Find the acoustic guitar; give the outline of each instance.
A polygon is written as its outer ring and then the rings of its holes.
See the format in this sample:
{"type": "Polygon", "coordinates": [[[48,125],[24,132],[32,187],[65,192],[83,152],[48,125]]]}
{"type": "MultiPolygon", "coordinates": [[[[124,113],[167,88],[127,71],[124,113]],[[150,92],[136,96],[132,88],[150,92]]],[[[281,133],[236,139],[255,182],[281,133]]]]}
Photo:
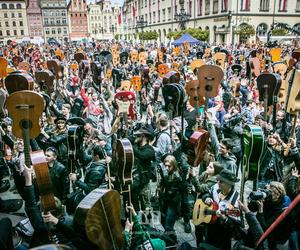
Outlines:
{"type": "Polygon", "coordinates": [[[118,115],[121,114],[125,114],[125,116],[129,116],[133,121],[135,117],[135,116],[133,108],[135,101],[136,103],[136,98],[134,92],[128,91],[121,91],[117,93],[116,93],[114,97],[114,99],[118,107],[118,115]]]}
{"type": "Polygon", "coordinates": [[[32,91],[19,91],[11,94],[7,99],[6,103],[8,111],[14,122],[12,129],[14,135],[19,138],[23,138],[24,142],[24,147],[25,163],[27,167],[30,167],[32,162],[35,172],[41,203],[42,211],[47,212],[56,209],[56,205],[52,189],[52,185],[48,170],[48,165],[45,157],[43,151],[37,151],[30,153],[30,139],[37,137],[40,134],[39,119],[44,109],[44,101],[41,95],[32,91]]]}
{"type": "Polygon", "coordinates": [[[45,92],[49,95],[54,91],[54,83],[55,77],[53,73],[49,70],[45,70],[41,71],[36,71],[35,74],[36,83],[38,83],[40,87],[41,90],[45,92]]]}
{"type": "Polygon", "coordinates": [[[8,73],[7,71],[8,63],[7,59],[3,57],[0,57],[0,79],[2,79],[6,77],[8,73]]]}
{"type": "Polygon", "coordinates": [[[47,66],[48,70],[49,70],[55,75],[56,79],[62,79],[63,77],[63,72],[61,62],[57,59],[51,59],[53,60],[48,60],[46,64],[47,64],[47,66]]]}
{"type": "Polygon", "coordinates": [[[27,90],[33,90],[34,81],[31,75],[30,75],[23,71],[15,71],[11,73],[5,78],[5,87],[9,94],[11,94],[18,91],[27,90]]]}
{"type": "Polygon", "coordinates": [[[219,52],[213,55],[213,59],[216,65],[220,66],[223,69],[225,69],[225,63],[226,57],[227,57],[225,53],[221,52],[219,52]]]}
{"type": "Polygon", "coordinates": [[[193,60],[190,65],[191,70],[194,71],[195,69],[199,69],[201,66],[205,65],[205,62],[201,59],[195,59],[197,60],[193,60]]]}
{"type": "Polygon", "coordinates": [[[208,224],[209,223],[214,223],[218,220],[218,215],[222,214],[237,217],[241,216],[240,215],[240,210],[233,208],[234,209],[219,210],[218,203],[214,202],[209,206],[204,203],[201,199],[197,199],[197,200],[194,205],[193,212],[193,224],[196,226],[204,223],[208,224]]]}
{"type": "Polygon", "coordinates": [[[122,248],[124,238],[122,233],[123,229],[121,223],[121,202],[119,193],[115,190],[99,189],[98,187],[88,194],[79,204],[76,209],[74,216],[74,224],[85,228],[86,235],[91,242],[98,246],[99,249],[112,249],[117,250],[122,248]]]}

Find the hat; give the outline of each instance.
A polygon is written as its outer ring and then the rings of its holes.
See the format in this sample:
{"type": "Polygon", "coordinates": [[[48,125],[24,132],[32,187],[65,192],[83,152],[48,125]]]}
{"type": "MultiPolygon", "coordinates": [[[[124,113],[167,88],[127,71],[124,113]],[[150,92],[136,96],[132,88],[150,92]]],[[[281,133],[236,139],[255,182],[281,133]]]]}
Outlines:
{"type": "Polygon", "coordinates": [[[164,250],[166,249],[166,245],[165,241],[161,240],[163,239],[157,238],[155,239],[150,239],[151,244],[154,250],[164,250]]]}
{"type": "Polygon", "coordinates": [[[218,162],[213,162],[214,171],[215,175],[219,174],[222,170],[224,170],[223,166],[218,162]]]}
{"type": "Polygon", "coordinates": [[[66,121],[66,118],[62,115],[58,115],[55,120],[54,119],[55,124],[59,121],[64,120],[62,121],[66,121]]]}
{"type": "Polygon", "coordinates": [[[233,172],[227,169],[223,169],[219,174],[217,178],[217,179],[226,183],[230,185],[234,185],[235,183],[239,181],[239,180],[233,172]]]}
{"type": "Polygon", "coordinates": [[[153,140],[155,136],[154,137],[154,132],[152,128],[148,127],[143,127],[138,130],[139,131],[134,132],[134,135],[145,135],[147,137],[151,140],[153,140]]]}

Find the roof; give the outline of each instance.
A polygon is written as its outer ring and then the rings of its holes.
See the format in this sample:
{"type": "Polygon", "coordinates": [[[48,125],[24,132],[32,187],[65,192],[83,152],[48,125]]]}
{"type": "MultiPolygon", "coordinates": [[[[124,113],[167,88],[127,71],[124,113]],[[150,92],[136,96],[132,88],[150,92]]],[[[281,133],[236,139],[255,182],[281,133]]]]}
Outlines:
{"type": "Polygon", "coordinates": [[[184,34],[178,39],[173,42],[172,45],[181,45],[185,42],[187,42],[192,45],[198,44],[201,42],[190,35],[191,34],[186,33],[184,34]]]}

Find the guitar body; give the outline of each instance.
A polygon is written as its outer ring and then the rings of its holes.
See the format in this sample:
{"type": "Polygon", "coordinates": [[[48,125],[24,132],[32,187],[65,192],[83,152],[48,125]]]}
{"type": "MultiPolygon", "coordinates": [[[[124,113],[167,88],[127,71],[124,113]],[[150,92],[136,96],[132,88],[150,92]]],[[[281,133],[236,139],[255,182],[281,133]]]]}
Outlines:
{"type": "Polygon", "coordinates": [[[2,57],[0,57],[0,79],[2,79],[6,77],[8,73],[7,72],[8,62],[6,58],[2,57]]]}
{"type": "Polygon", "coordinates": [[[198,131],[195,131],[190,138],[188,144],[188,154],[187,152],[188,158],[188,162],[190,165],[195,167],[198,166],[203,159],[204,157],[204,153],[207,145],[209,141],[209,132],[203,129],[198,129],[198,131]]]}
{"type": "Polygon", "coordinates": [[[44,101],[42,96],[37,93],[32,91],[24,90],[25,91],[20,91],[10,94],[6,101],[6,105],[10,116],[13,120],[13,125],[12,129],[15,136],[19,138],[23,138],[23,133],[19,126],[26,126],[26,124],[29,120],[30,126],[30,134],[31,138],[35,138],[40,134],[39,119],[44,109],[44,101]],[[28,112],[25,112],[28,107],[28,112]]]}
{"type": "Polygon", "coordinates": [[[7,76],[5,79],[5,86],[9,94],[11,94],[18,91],[27,90],[33,90],[34,81],[32,77],[28,74],[23,71],[15,71],[7,76]]]}
{"type": "Polygon", "coordinates": [[[282,76],[282,79],[286,78],[285,77],[286,71],[287,73],[287,65],[283,62],[277,62],[273,64],[273,69],[274,73],[279,74],[282,76]]]}
{"type": "Polygon", "coordinates": [[[205,62],[204,61],[200,59],[195,59],[197,60],[193,60],[190,64],[190,67],[193,72],[194,70],[199,68],[204,65],[205,65],[205,62]]]}
{"type": "Polygon", "coordinates": [[[81,80],[85,79],[88,73],[90,68],[89,63],[87,60],[81,60],[81,62],[79,64],[79,77],[81,80]]]}
{"type": "Polygon", "coordinates": [[[139,92],[141,91],[142,83],[141,76],[133,76],[131,79],[131,84],[134,90],[139,92]]]}
{"type": "Polygon", "coordinates": [[[86,59],[86,57],[84,53],[80,52],[76,53],[74,55],[74,59],[79,65],[81,61],[86,59]]]}
{"type": "Polygon", "coordinates": [[[72,125],[68,127],[68,135],[67,139],[68,147],[68,154],[69,158],[71,158],[76,159],[80,151],[81,143],[83,138],[83,134],[84,132],[82,126],[74,125],[72,125]]]}
{"type": "MultiPolygon", "coordinates": [[[[295,69],[294,78],[290,80],[293,80],[291,89],[290,96],[288,100],[287,107],[287,112],[291,114],[296,114],[300,109],[300,83],[299,85],[300,79],[300,71],[299,69],[295,69]]],[[[293,72],[292,70],[288,77],[288,79],[293,76],[293,72]]]]}
{"type": "Polygon", "coordinates": [[[260,166],[260,161],[263,154],[264,148],[265,147],[264,136],[262,128],[258,126],[252,125],[246,125],[244,129],[243,143],[244,147],[243,166],[243,167],[245,171],[245,180],[257,180],[259,174],[260,166]]]}
{"type": "Polygon", "coordinates": [[[219,52],[213,55],[213,59],[216,65],[220,66],[223,70],[225,67],[226,54],[222,52],[219,52]]]}
{"type": "Polygon", "coordinates": [[[219,86],[224,77],[224,73],[221,67],[214,65],[204,65],[198,69],[198,79],[200,83],[199,85],[200,89],[199,90],[206,98],[210,97],[214,97],[218,95],[219,90],[219,86]]]}
{"type": "Polygon", "coordinates": [[[200,106],[205,104],[205,102],[204,98],[200,92],[200,84],[198,80],[192,80],[186,83],[185,89],[189,97],[189,102],[192,106],[197,108],[200,106]]]}
{"type": "Polygon", "coordinates": [[[213,223],[217,220],[217,216],[216,215],[208,214],[206,212],[207,209],[216,211],[218,208],[218,204],[214,202],[209,206],[204,203],[201,199],[197,199],[194,205],[193,212],[193,224],[196,226],[204,223],[208,224],[209,223],[213,223]]]}
{"type": "Polygon", "coordinates": [[[116,93],[114,97],[115,100],[118,106],[118,113],[126,113],[133,121],[135,117],[135,116],[133,108],[136,98],[134,92],[128,91],[121,91],[117,93],[116,93]]]}
{"type": "Polygon", "coordinates": [[[254,77],[258,77],[260,74],[260,70],[261,64],[259,58],[255,57],[251,58],[249,58],[249,61],[252,74],[254,77]]]}
{"type": "Polygon", "coordinates": [[[41,207],[42,211],[46,212],[51,211],[56,209],[56,207],[55,198],[52,190],[52,186],[51,179],[49,173],[48,163],[47,162],[44,154],[43,151],[35,151],[30,154],[31,158],[31,159],[35,173],[37,185],[41,202],[41,207]]]}
{"type": "Polygon", "coordinates": [[[76,209],[74,217],[74,224],[85,228],[86,234],[89,240],[96,245],[101,249],[112,249],[116,250],[121,248],[123,244],[123,230],[120,219],[121,215],[121,202],[119,193],[115,190],[99,189],[98,187],[88,194],[79,204],[76,209]]]}
{"type": "Polygon", "coordinates": [[[42,71],[36,71],[35,73],[35,77],[36,81],[39,85],[41,90],[46,92],[47,94],[51,94],[54,90],[54,83],[55,77],[53,73],[49,70],[44,70],[42,71]]]}
{"type": "Polygon", "coordinates": [[[63,72],[62,68],[61,63],[58,59],[51,59],[53,60],[48,60],[47,62],[47,66],[48,70],[49,70],[54,74],[57,79],[62,79],[63,77],[63,72]]]}
{"type": "Polygon", "coordinates": [[[257,77],[257,87],[259,91],[259,100],[263,102],[267,94],[267,98],[268,96],[267,105],[269,106],[273,104],[273,96],[277,96],[279,92],[281,85],[281,77],[280,75],[266,72],[261,74],[257,77]],[[267,93],[264,92],[267,91],[267,93]]]}
{"type": "Polygon", "coordinates": [[[163,86],[162,91],[163,96],[165,101],[165,112],[171,112],[172,114],[172,118],[179,116],[181,116],[183,112],[183,109],[187,100],[187,97],[183,88],[181,85],[174,83],[170,83],[172,84],[167,84],[163,86]]]}
{"type": "Polygon", "coordinates": [[[6,99],[6,94],[4,90],[5,89],[0,88],[0,118],[5,118],[7,115],[6,109],[4,108],[6,99]]]}
{"type": "Polygon", "coordinates": [[[163,78],[163,85],[173,83],[179,83],[180,79],[180,73],[179,73],[175,71],[170,71],[166,73],[163,78]]]}

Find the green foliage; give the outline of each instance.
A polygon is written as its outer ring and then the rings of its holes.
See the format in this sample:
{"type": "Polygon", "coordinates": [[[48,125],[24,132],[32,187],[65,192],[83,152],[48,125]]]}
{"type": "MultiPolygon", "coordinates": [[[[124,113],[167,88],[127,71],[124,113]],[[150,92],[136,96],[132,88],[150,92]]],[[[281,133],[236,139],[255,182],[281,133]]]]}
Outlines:
{"type": "Polygon", "coordinates": [[[156,40],[158,38],[159,34],[155,31],[145,31],[147,32],[142,32],[138,33],[139,39],[144,41],[147,40],[156,40]]]}
{"type": "Polygon", "coordinates": [[[288,30],[281,28],[277,29],[274,29],[271,34],[271,35],[276,36],[284,36],[288,35],[288,30]]]}
{"type": "Polygon", "coordinates": [[[187,28],[189,29],[178,31],[174,31],[170,32],[167,34],[167,38],[170,39],[173,37],[175,40],[181,37],[184,33],[188,33],[195,38],[202,41],[207,41],[209,37],[209,32],[207,30],[203,30],[195,28],[187,28]]]}
{"type": "Polygon", "coordinates": [[[238,30],[235,31],[235,35],[236,34],[240,36],[240,41],[245,41],[256,33],[254,27],[250,25],[246,24],[248,25],[241,25],[238,30]]]}
{"type": "Polygon", "coordinates": [[[120,36],[120,34],[115,34],[114,38],[117,40],[119,40],[120,36]]]}

